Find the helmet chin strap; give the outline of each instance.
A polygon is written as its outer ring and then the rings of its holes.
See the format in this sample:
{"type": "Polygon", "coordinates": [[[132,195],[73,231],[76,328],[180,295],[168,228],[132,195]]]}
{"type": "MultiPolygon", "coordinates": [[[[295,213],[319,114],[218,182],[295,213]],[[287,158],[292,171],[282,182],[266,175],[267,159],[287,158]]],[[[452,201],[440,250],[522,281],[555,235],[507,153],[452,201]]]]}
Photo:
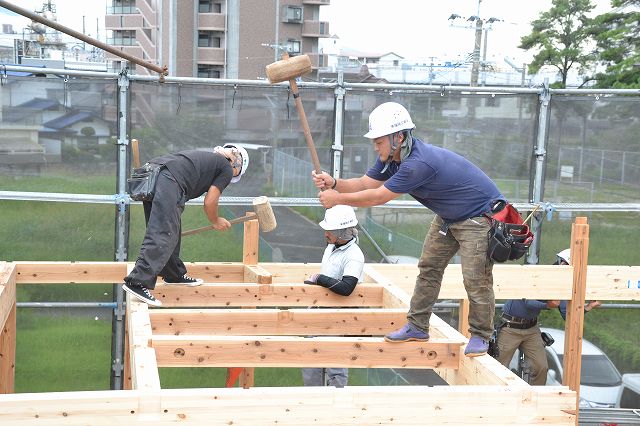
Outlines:
{"type": "Polygon", "coordinates": [[[384,163],[384,167],[381,171],[382,174],[386,171],[393,160],[395,153],[399,146],[396,136],[401,132],[397,132],[392,134],[388,135],[390,147],[391,148],[390,153],[387,159],[384,163]]]}

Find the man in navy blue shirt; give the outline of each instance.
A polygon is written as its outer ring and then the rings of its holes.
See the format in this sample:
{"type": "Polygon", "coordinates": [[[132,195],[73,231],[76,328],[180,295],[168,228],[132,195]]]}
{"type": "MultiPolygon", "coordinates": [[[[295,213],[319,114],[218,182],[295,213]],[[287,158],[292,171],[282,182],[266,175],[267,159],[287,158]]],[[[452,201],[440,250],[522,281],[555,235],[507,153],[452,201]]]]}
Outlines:
{"type": "Polygon", "coordinates": [[[479,168],[463,157],[449,150],[427,144],[411,135],[415,126],[407,110],[399,103],[387,102],[377,107],[369,116],[369,131],[364,136],[372,140],[378,159],[363,177],[348,179],[335,179],[325,172],[312,173],[315,185],[322,190],[318,195],[321,203],[327,208],[340,204],[362,207],[381,205],[406,193],[437,214],[427,234],[422,254],[418,264],[419,272],[405,326],[385,336],[387,342],[428,341],[429,320],[439,293],[444,270],[452,257],[459,251],[461,258],[463,279],[470,303],[469,319],[471,338],[465,350],[466,356],[477,356],[486,354],[490,337],[493,331],[494,299],[492,273],[493,263],[487,255],[490,220],[484,215],[491,213],[492,207],[504,199],[494,182],[479,168]]]}
{"type": "MultiPolygon", "coordinates": [[[[520,349],[529,361],[532,370],[531,385],[546,385],[548,366],[545,351],[545,345],[541,337],[541,331],[537,323],[538,317],[543,309],[558,308],[562,318],[566,319],[567,302],[556,300],[545,301],[541,300],[513,299],[506,302],[502,309],[500,329],[497,338],[499,353],[496,360],[508,367],[516,349],[520,349]]],[[[557,259],[554,265],[570,265],[570,249],[566,249],[557,253],[557,259]]],[[[585,313],[601,305],[601,301],[591,301],[584,306],[585,313]]]]}

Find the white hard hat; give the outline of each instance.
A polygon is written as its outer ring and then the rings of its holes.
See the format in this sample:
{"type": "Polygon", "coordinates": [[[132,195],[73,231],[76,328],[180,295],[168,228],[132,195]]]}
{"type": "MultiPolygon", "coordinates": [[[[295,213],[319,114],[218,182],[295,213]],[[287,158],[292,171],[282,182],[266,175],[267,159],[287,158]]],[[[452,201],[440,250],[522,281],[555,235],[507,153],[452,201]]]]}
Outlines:
{"type": "Polygon", "coordinates": [[[570,249],[568,248],[557,253],[557,257],[562,260],[564,260],[567,264],[571,265],[570,249]]]}
{"type": "Polygon", "coordinates": [[[326,210],[324,219],[318,224],[325,230],[336,230],[348,228],[356,226],[358,222],[356,216],[354,209],[350,206],[346,205],[338,205],[326,210]]]}
{"type": "Polygon", "coordinates": [[[363,136],[367,138],[374,139],[383,136],[395,133],[402,130],[414,129],[415,125],[412,120],[409,113],[405,107],[395,102],[387,102],[380,105],[373,110],[369,116],[369,131],[363,136]]]}
{"type": "Polygon", "coordinates": [[[231,183],[235,183],[239,181],[244,173],[245,173],[248,167],[249,163],[249,156],[245,148],[237,145],[228,143],[223,146],[223,148],[233,148],[237,149],[240,154],[242,159],[242,163],[240,173],[236,176],[231,179],[231,183]]]}

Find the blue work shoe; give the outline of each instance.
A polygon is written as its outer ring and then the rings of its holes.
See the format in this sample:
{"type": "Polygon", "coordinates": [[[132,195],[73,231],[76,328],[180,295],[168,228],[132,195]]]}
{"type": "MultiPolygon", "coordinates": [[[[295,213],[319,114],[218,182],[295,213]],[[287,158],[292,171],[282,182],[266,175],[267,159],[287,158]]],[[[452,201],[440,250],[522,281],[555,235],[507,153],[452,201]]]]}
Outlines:
{"type": "Polygon", "coordinates": [[[389,342],[397,342],[420,341],[427,341],[429,338],[429,334],[410,323],[406,323],[402,328],[385,335],[384,339],[389,342]]]}
{"type": "Polygon", "coordinates": [[[472,336],[469,341],[466,347],[464,352],[467,357],[473,357],[485,355],[487,353],[489,346],[488,340],[485,340],[478,336],[472,336]]]}

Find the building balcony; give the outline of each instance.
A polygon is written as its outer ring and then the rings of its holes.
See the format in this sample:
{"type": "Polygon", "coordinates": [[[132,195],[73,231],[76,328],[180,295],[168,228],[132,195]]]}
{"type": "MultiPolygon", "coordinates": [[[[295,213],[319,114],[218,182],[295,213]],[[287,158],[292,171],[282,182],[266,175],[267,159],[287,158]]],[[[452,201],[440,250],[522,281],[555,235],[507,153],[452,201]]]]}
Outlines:
{"type": "Polygon", "coordinates": [[[328,55],[326,54],[311,53],[305,52],[305,54],[310,57],[309,58],[313,69],[321,68],[324,68],[328,66],[328,55]]]}
{"type": "Polygon", "coordinates": [[[197,63],[216,65],[224,65],[225,57],[225,48],[220,48],[198,47],[197,54],[198,54],[197,63]]]}
{"type": "Polygon", "coordinates": [[[142,14],[133,14],[129,15],[105,15],[105,28],[109,30],[110,29],[135,29],[143,27],[144,20],[142,14]]]}
{"type": "Polygon", "coordinates": [[[107,6],[106,13],[108,15],[134,14],[139,13],[138,9],[135,4],[127,4],[129,5],[107,6]]]}
{"type": "Polygon", "coordinates": [[[302,0],[303,5],[304,4],[311,5],[328,5],[332,2],[329,0],[302,0]]]}
{"type": "Polygon", "coordinates": [[[205,30],[212,30],[225,31],[225,14],[211,13],[198,13],[198,29],[205,30]]]}
{"type": "Polygon", "coordinates": [[[309,37],[326,38],[330,36],[329,31],[329,23],[327,22],[315,21],[305,20],[303,24],[302,31],[302,37],[309,37]]]}

